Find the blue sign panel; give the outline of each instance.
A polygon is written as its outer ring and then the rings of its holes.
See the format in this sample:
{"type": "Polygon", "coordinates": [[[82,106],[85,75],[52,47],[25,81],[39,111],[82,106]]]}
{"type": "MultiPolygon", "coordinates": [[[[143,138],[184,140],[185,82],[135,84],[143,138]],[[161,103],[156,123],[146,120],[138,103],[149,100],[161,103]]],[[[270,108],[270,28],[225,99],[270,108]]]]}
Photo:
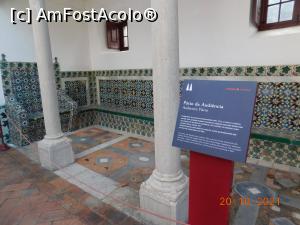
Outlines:
{"type": "Polygon", "coordinates": [[[233,161],[245,162],[246,160],[249,143],[257,86],[256,82],[230,81],[220,81],[186,80],[183,84],[182,94],[173,141],[173,145],[182,148],[201,153],[233,161]]]}

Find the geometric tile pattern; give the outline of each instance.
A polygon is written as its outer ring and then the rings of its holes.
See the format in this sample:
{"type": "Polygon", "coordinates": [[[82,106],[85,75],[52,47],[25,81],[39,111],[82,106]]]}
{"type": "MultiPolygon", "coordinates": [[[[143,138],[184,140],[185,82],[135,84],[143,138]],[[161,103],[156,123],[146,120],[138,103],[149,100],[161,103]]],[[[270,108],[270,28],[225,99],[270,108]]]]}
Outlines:
{"type": "Polygon", "coordinates": [[[131,117],[119,115],[117,115],[110,113],[96,111],[97,113],[95,123],[95,125],[99,125],[105,127],[128,132],[131,133],[145,136],[149,137],[153,137],[154,135],[154,123],[153,121],[137,117],[131,117]]]}
{"type": "MultiPolygon", "coordinates": [[[[56,74],[56,79],[57,87],[58,89],[62,88],[63,84],[62,83],[64,78],[88,78],[88,83],[90,98],[90,105],[96,105],[98,104],[97,99],[97,89],[96,78],[100,76],[101,77],[116,77],[117,81],[119,76],[152,76],[152,70],[148,69],[137,69],[135,70],[118,70],[96,71],[61,71],[60,73],[56,74]]],[[[57,62],[57,66],[59,66],[58,64],[57,62]]]]}
{"type": "Polygon", "coordinates": [[[105,127],[113,129],[149,137],[153,137],[154,133],[154,125],[153,120],[131,116],[131,117],[123,115],[117,115],[110,112],[103,112],[96,109],[91,110],[81,111],[77,114],[77,118],[73,125],[73,130],[79,129],[95,125],[99,125],[105,127]]]}
{"type": "MultiPolygon", "coordinates": [[[[2,77],[3,88],[6,104],[6,112],[7,114],[10,132],[10,141],[14,144],[20,146],[28,144],[23,135],[27,137],[31,141],[35,140],[34,132],[38,130],[33,125],[35,121],[43,117],[42,111],[42,107],[38,75],[37,64],[35,63],[7,62],[3,54],[0,63],[0,69],[2,77]]],[[[75,102],[62,91],[58,89],[57,93],[59,108],[61,113],[69,112],[76,115],[77,103],[75,102]]],[[[55,62],[54,66],[55,70],[55,74],[59,74],[59,68],[55,62]]]]}
{"type": "Polygon", "coordinates": [[[259,83],[259,87],[257,97],[255,110],[254,125],[256,127],[264,127],[276,129],[280,129],[294,131],[300,131],[300,83],[292,82],[294,83],[259,83]]]}
{"type": "Polygon", "coordinates": [[[75,130],[91,126],[96,124],[97,119],[98,115],[97,111],[92,109],[90,110],[83,110],[78,113],[75,120],[74,121],[73,126],[73,130],[75,130]]]}
{"type": "MultiPolygon", "coordinates": [[[[91,105],[97,105],[96,95],[100,95],[100,109],[103,109],[136,115],[152,116],[153,110],[153,104],[152,81],[148,80],[138,79],[134,80],[130,79],[126,80],[126,77],[132,76],[139,77],[152,77],[152,69],[137,69],[135,70],[112,70],[84,72],[62,72],[62,77],[79,77],[88,76],[90,85],[91,105]],[[94,92],[97,88],[96,82],[99,82],[99,93],[94,92]],[[103,79],[97,81],[96,77],[102,77],[103,79]]],[[[299,108],[299,88],[299,83],[259,83],[258,99],[256,105],[256,110],[254,118],[254,127],[265,127],[295,131],[299,130],[299,108]]],[[[209,67],[187,68],[180,69],[181,76],[300,76],[300,65],[284,65],[282,66],[265,66],[209,67]]]]}
{"type": "Polygon", "coordinates": [[[298,146],[292,145],[276,142],[267,141],[265,140],[251,139],[248,153],[248,157],[251,158],[258,159],[279,164],[288,165],[288,166],[300,168],[300,147],[298,146]]]}
{"type": "Polygon", "coordinates": [[[5,110],[5,106],[3,105],[4,106],[0,106],[0,119],[2,131],[4,144],[5,143],[7,144],[11,142],[10,141],[9,129],[7,115],[5,110]]]}
{"type": "Polygon", "coordinates": [[[143,140],[136,138],[131,137],[123,141],[118,142],[112,145],[112,147],[122,149],[131,153],[150,153],[154,152],[154,146],[153,142],[151,142],[143,140]]]}
{"type": "Polygon", "coordinates": [[[67,137],[71,139],[74,153],[77,154],[93,147],[109,141],[119,137],[121,136],[117,133],[111,132],[97,128],[90,128],[86,130],[80,130],[73,133],[69,136],[67,137]]]}
{"type": "Polygon", "coordinates": [[[7,92],[10,91],[15,97],[17,102],[21,104],[27,112],[36,113],[42,111],[42,107],[40,91],[38,74],[36,64],[32,65],[33,64],[27,64],[26,68],[21,65],[11,68],[10,74],[11,78],[7,78],[11,80],[10,87],[7,86],[3,89],[7,92]]]}
{"type": "MultiPolygon", "coordinates": [[[[273,83],[269,82],[267,83],[259,83],[258,87],[258,91],[253,124],[254,127],[264,127],[276,129],[281,129],[291,131],[300,131],[300,83],[293,82],[289,83],[273,83]]],[[[100,108],[115,111],[147,116],[152,116],[153,112],[153,104],[152,81],[136,80],[99,80],[100,92],[100,108]]]]}
{"type": "Polygon", "coordinates": [[[240,66],[218,67],[204,67],[186,68],[180,69],[180,74],[183,76],[300,76],[300,65],[284,65],[280,66],[240,66]]]}
{"type": "Polygon", "coordinates": [[[101,174],[106,176],[118,182],[123,187],[128,186],[135,189],[135,190],[139,190],[141,183],[147,179],[151,174],[154,168],[154,144],[155,143],[136,138],[128,138],[124,140],[105,148],[101,149],[81,158],[77,160],[77,163],[94,171],[101,174]]]}
{"type": "MultiPolygon", "coordinates": [[[[62,87],[63,78],[81,78],[75,82],[67,81],[65,84],[65,89],[76,101],[81,106],[89,104],[90,108],[79,112],[77,119],[73,123],[74,129],[82,128],[86,126],[98,125],[150,137],[153,137],[154,130],[153,125],[153,106],[152,81],[148,78],[152,76],[152,69],[121,70],[60,72],[57,60],[55,64],[56,72],[56,80],[58,89],[62,87]],[[142,78],[140,79],[125,78],[131,76],[142,78]],[[100,107],[97,98],[98,94],[100,97],[100,107]],[[96,93],[99,86],[100,93],[96,93]],[[142,77],[147,77],[146,81],[142,77]],[[85,90],[88,85],[89,90],[85,90]],[[88,80],[82,81],[83,78],[88,80]]],[[[295,82],[291,83],[280,83],[264,82],[259,84],[253,127],[268,128],[289,131],[300,131],[300,96],[300,84],[295,82]]],[[[257,76],[261,77],[274,76],[284,76],[291,77],[300,76],[300,65],[284,65],[281,66],[210,67],[192,68],[186,68],[180,69],[181,76],[257,76]]],[[[251,144],[249,152],[250,156],[263,157],[267,159],[273,157],[273,161],[280,160],[279,153],[275,153],[278,155],[268,155],[262,154],[255,149],[258,145],[262,148],[262,146],[268,146],[268,141],[258,140],[255,144],[251,144]]],[[[299,165],[285,154],[281,159],[290,165],[299,165]]],[[[293,145],[285,145],[284,150],[292,151],[293,145]]],[[[11,84],[5,80],[5,70],[2,69],[4,77],[4,85],[8,86],[11,84]]],[[[16,115],[21,116],[23,111],[16,115]]],[[[272,154],[278,151],[273,149],[272,154]]],[[[2,63],[2,67],[8,64],[2,63]]],[[[273,145],[271,148],[278,147],[273,145]]]]}
{"type": "Polygon", "coordinates": [[[152,81],[148,80],[99,80],[100,102],[100,106],[102,109],[106,109],[131,113],[145,115],[153,115],[153,100],[152,81]]]}
{"type": "MultiPolygon", "coordinates": [[[[239,66],[217,67],[197,67],[181,68],[179,72],[181,76],[300,76],[300,65],[272,65],[270,66],[239,66]]],[[[125,76],[152,76],[152,69],[129,69],[127,70],[112,70],[94,71],[96,76],[112,77],[125,76]]]]}
{"type": "MultiPolygon", "coordinates": [[[[262,160],[290,166],[300,168],[300,147],[298,146],[276,142],[274,142],[252,138],[250,141],[250,144],[248,154],[248,158],[262,159],[262,160]]],[[[122,130],[128,132],[145,136],[152,137],[154,136],[154,131],[153,122],[136,118],[129,118],[125,116],[119,116],[108,113],[98,112],[98,124],[102,126],[118,130],[122,130]],[[119,125],[122,120],[123,125],[119,125]]]]}
{"type": "MultiPolygon", "coordinates": [[[[90,99],[90,105],[96,105],[97,103],[96,92],[97,94],[96,87],[96,79],[95,72],[93,71],[68,71],[66,72],[60,72],[60,73],[56,80],[57,86],[58,89],[63,87],[64,85],[63,86],[64,79],[71,79],[72,77],[72,80],[76,78],[83,79],[87,79],[89,90],[84,91],[86,83],[84,85],[82,81],[79,81],[82,83],[73,86],[73,88],[79,88],[80,94],[80,96],[74,96],[78,104],[82,106],[84,101],[86,101],[87,100],[82,100],[85,92],[86,99],[90,99]],[[90,96],[87,96],[88,92],[90,96]]],[[[65,84],[66,84],[65,88],[69,90],[67,90],[71,95],[75,95],[76,91],[72,89],[72,85],[67,86],[66,82],[65,84]]]]}
{"type": "MultiPolygon", "coordinates": [[[[42,117],[37,117],[39,118],[32,119],[30,120],[30,124],[28,130],[29,131],[23,130],[23,135],[32,142],[38,141],[43,139],[45,135],[44,118],[42,117]]],[[[70,113],[66,112],[67,113],[61,113],[60,116],[61,124],[63,133],[64,132],[69,132],[75,130],[74,126],[69,127],[70,123],[70,113]]],[[[21,134],[15,129],[9,129],[9,137],[10,139],[14,139],[8,143],[21,143],[22,141],[22,145],[18,145],[21,146],[28,145],[28,144],[24,137],[19,135],[21,134]],[[20,141],[15,141],[18,140],[20,141]]],[[[10,126],[14,127],[14,124],[10,126]]]]}
{"type": "Polygon", "coordinates": [[[76,80],[74,81],[65,81],[65,88],[66,94],[72,98],[73,100],[77,102],[78,106],[84,106],[88,105],[87,94],[88,90],[87,89],[87,84],[86,86],[87,81],[81,80],[76,80]]]}
{"type": "Polygon", "coordinates": [[[133,76],[152,76],[152,70],[150,69],[128,69],[126,70],[111,70],[93,71],[95,72],[95,76],[112,77],[120,77],[133,76]]]}
{"type": "Polygon", "coordinates": [[[104,150],[97,151],[77,160],[77,164],[78,163],[96,172],[100,173],[104,175],[109,176],[109,173],[112,173],[128,165],[128,159],[120,154],[102,149],[104,150]]]}

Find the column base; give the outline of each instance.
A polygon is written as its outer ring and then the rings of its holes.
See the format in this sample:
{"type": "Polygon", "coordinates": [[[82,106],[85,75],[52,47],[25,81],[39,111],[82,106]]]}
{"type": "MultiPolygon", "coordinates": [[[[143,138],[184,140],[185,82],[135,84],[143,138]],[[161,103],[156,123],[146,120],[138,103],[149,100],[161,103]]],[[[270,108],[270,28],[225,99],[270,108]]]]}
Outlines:
{"type": "MultiPolygon", "coordinates": [[[[140,205],[142,209],[148,210],[164,217],[183,222],[187,222],[188,218],[188,178],[180,171],[176,174],[172,176],[159,173],[156,169],[153,173],[148,180],[142,183],[140,190],[140,205]]],[[[166,220],[153,215],[147,213],[143,213],[144,219],[157,225],[176,225],[175,221],[166,220]]]]}
{"type": "Polygon", "coordinates": [[[59,137],[61,138],[53,139],[49,139],[45,138],[41,141],[38,144],[38,148],[41,165],[43,167],[50,170],[55,170],[63,168],[73,163],[74,163],[74,154],[72,149],[71,142],[68,138],[64,137],[59,137]]]}

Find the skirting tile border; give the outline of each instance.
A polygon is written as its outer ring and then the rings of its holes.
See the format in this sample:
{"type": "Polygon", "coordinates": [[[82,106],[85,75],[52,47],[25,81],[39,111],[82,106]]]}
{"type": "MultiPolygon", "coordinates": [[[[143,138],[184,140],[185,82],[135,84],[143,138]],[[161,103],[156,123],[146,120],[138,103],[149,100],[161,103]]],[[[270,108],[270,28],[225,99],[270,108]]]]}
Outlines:
{"type": "Polygon", "coordinates": [[[272,161],[268,161],[260,159],[251,158],[247,158],[247,163],[256,165],[260,165],[261,166],[275,169],[287,172],[292,172],[300,174],[300,168],[290,166],[282,164],[279,164],[272,161]]]}
{"type": "MultiPolygon", "coordinates": [[[[300,76],[300,65],[296,64],[297,65],[276,65],[244,66],[225,66],[203,67],[196,67],[180,68],[178,73],[182,76],[191,76],[195,77],[200,76],[222,76],[245,77],[263,77],[267,76],[270,77],[274,76],[279,77],[300,76]]],[[[126,77],[135,76],[146,76],[144,77],[152,76],[153,70],[148,68],[142,69],[122,69],[106,70],[102,70],[88,71],[96,76],[107,77],[117,77],[122,76],[126,77]]],[[[71,73],[73,72],[67,71],[65,73],[71,73]]]]}

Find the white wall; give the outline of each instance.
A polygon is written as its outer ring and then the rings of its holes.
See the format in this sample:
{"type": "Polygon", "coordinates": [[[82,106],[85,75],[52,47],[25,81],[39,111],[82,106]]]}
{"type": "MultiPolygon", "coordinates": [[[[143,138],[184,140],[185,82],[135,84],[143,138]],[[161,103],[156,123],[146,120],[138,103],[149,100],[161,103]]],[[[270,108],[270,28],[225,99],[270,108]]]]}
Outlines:
{"type": "MultiPolygon", "coordinates": [[[[299,54],[300,50],[300,28],[292,29],[292,31],[296,30],[296,34],[282,34],[284,30],[268,32],[258,32],[250,23],[250,0],[220,0],[216,1],[206,0],[179,0],[180,55],[180,61],[181,67],[200,66],[268,65],[279,64],[300,64],[299,54]]],[[[151,24],[147,22],[143,24],[134,23],[129,25],[130,51],[125,53],[116,51],[110,51],[106,49],[105,31],[103,24],[89,24],[90,40],[90,50],[93,69],[104,69],[147,68],[151,68],[151,24]]],[[[115,0],[88,0],[85,7],[106,7],[109,9],[126,9],[129,7],[140,9],[148,8],[151,5],[150,0],[125,0],[121,1],[115,0]]]]}
{"type": "Polygon", "coordinates": [[[274,35],[279,31],[267,32],[257,32],[255,28],[249,23],[250,13],[250,0],[220,0],[216,1],[206,0],[179,0],[180,4],[180,58],[182,66],[205,66],[250,65],[296,64],[300,63],[299,53],[300,51],[300,30],[298,26],[298,34],[274,35]]]}
{"type": "MultiPolygon", "coordinates": [[[[90,69],[90,61],[88,37],[88,29],[87,24],[72,22],[65,23],[50,23],[49,25],[53,57],[58,57],[62,70],[85,70],[90,69]]],[[[5,53],[7,56],[7,60],[12,61],[30,61],[28,62],[36,61],[35,56],[32,31],[32,26],[24,23],[15,25],[10,23],[10,9],[15,8],[21,10],[29,6],[29,0],[0,0],[0,26],[1,30],[0,41],[0,53],[5,53]]],[[[46,6],[48,10],[60,10],[66,7],[70,7],[76,10],[84,8],[84,2],[81,0],[46,0],[46,6]]]]}
{"type": "MultiPolygon", "coordinates": [[[[105,21],[100,23],[92,23],[88,24],[90,37],[89,41],[90,45],[91,63],[93,70],[109,69],[120,68],[124,69],[133,68],[151,68],[151,26],[148,22],[136,23],[129,23],[128,30],[129,28],[129,51],[119,52],[121,51],[115,50],[107,49],[106,44],[106,38],[105,21]]],[[[86,9],[89,10],[94,7],[97,10],[104,8],[108,10],[108,11],[113,10],[117,11],[122,10],[128,11],[128,7],[134,10],[138,10],[142,11],[150,7],[150,1],[146,0],[100,0],[86,0],[86,9]]]]}
{"type": "MultiPolygon", "coordinates": [[[[284,64],[300,64],[299,54],[300,50],[300,30],[298,26],[298,33],[274,35],[278,31],[268,32],[259,32],[249,23],[250,5],[250,0],[245,1],[235,0],[220,0],[216,1],[206,0],[179,0],[180,60],[181,67],[196,66],[257,65],[284,64]]],[[[53,52],[53,56],[58,56],[63,70],[110,69],[145,68],[151,68],[151,23],[129,23],[129,37],[130,51],[122,52],[106,49],[105,23],[80,23],[70,22],[68,23],[56,23],[50,24],[50,29],[53,52]]],[[[35,61],[31,26],[23,24],[13,25],[9,22],[10,7],[23,8],[28,7],[28,0],[0,0],[0,25],[1,29],[0,42],[0,53],[7,53],[8,60],[25,61],[35,61]]],[[[130,7],[138,10],[142,10],[151,6],[151,0],[47,0],[48,9],[60,9],[64,7],[72,7],[76,9],[106,8],[108,10],[125,10],[130,7]]]]}

